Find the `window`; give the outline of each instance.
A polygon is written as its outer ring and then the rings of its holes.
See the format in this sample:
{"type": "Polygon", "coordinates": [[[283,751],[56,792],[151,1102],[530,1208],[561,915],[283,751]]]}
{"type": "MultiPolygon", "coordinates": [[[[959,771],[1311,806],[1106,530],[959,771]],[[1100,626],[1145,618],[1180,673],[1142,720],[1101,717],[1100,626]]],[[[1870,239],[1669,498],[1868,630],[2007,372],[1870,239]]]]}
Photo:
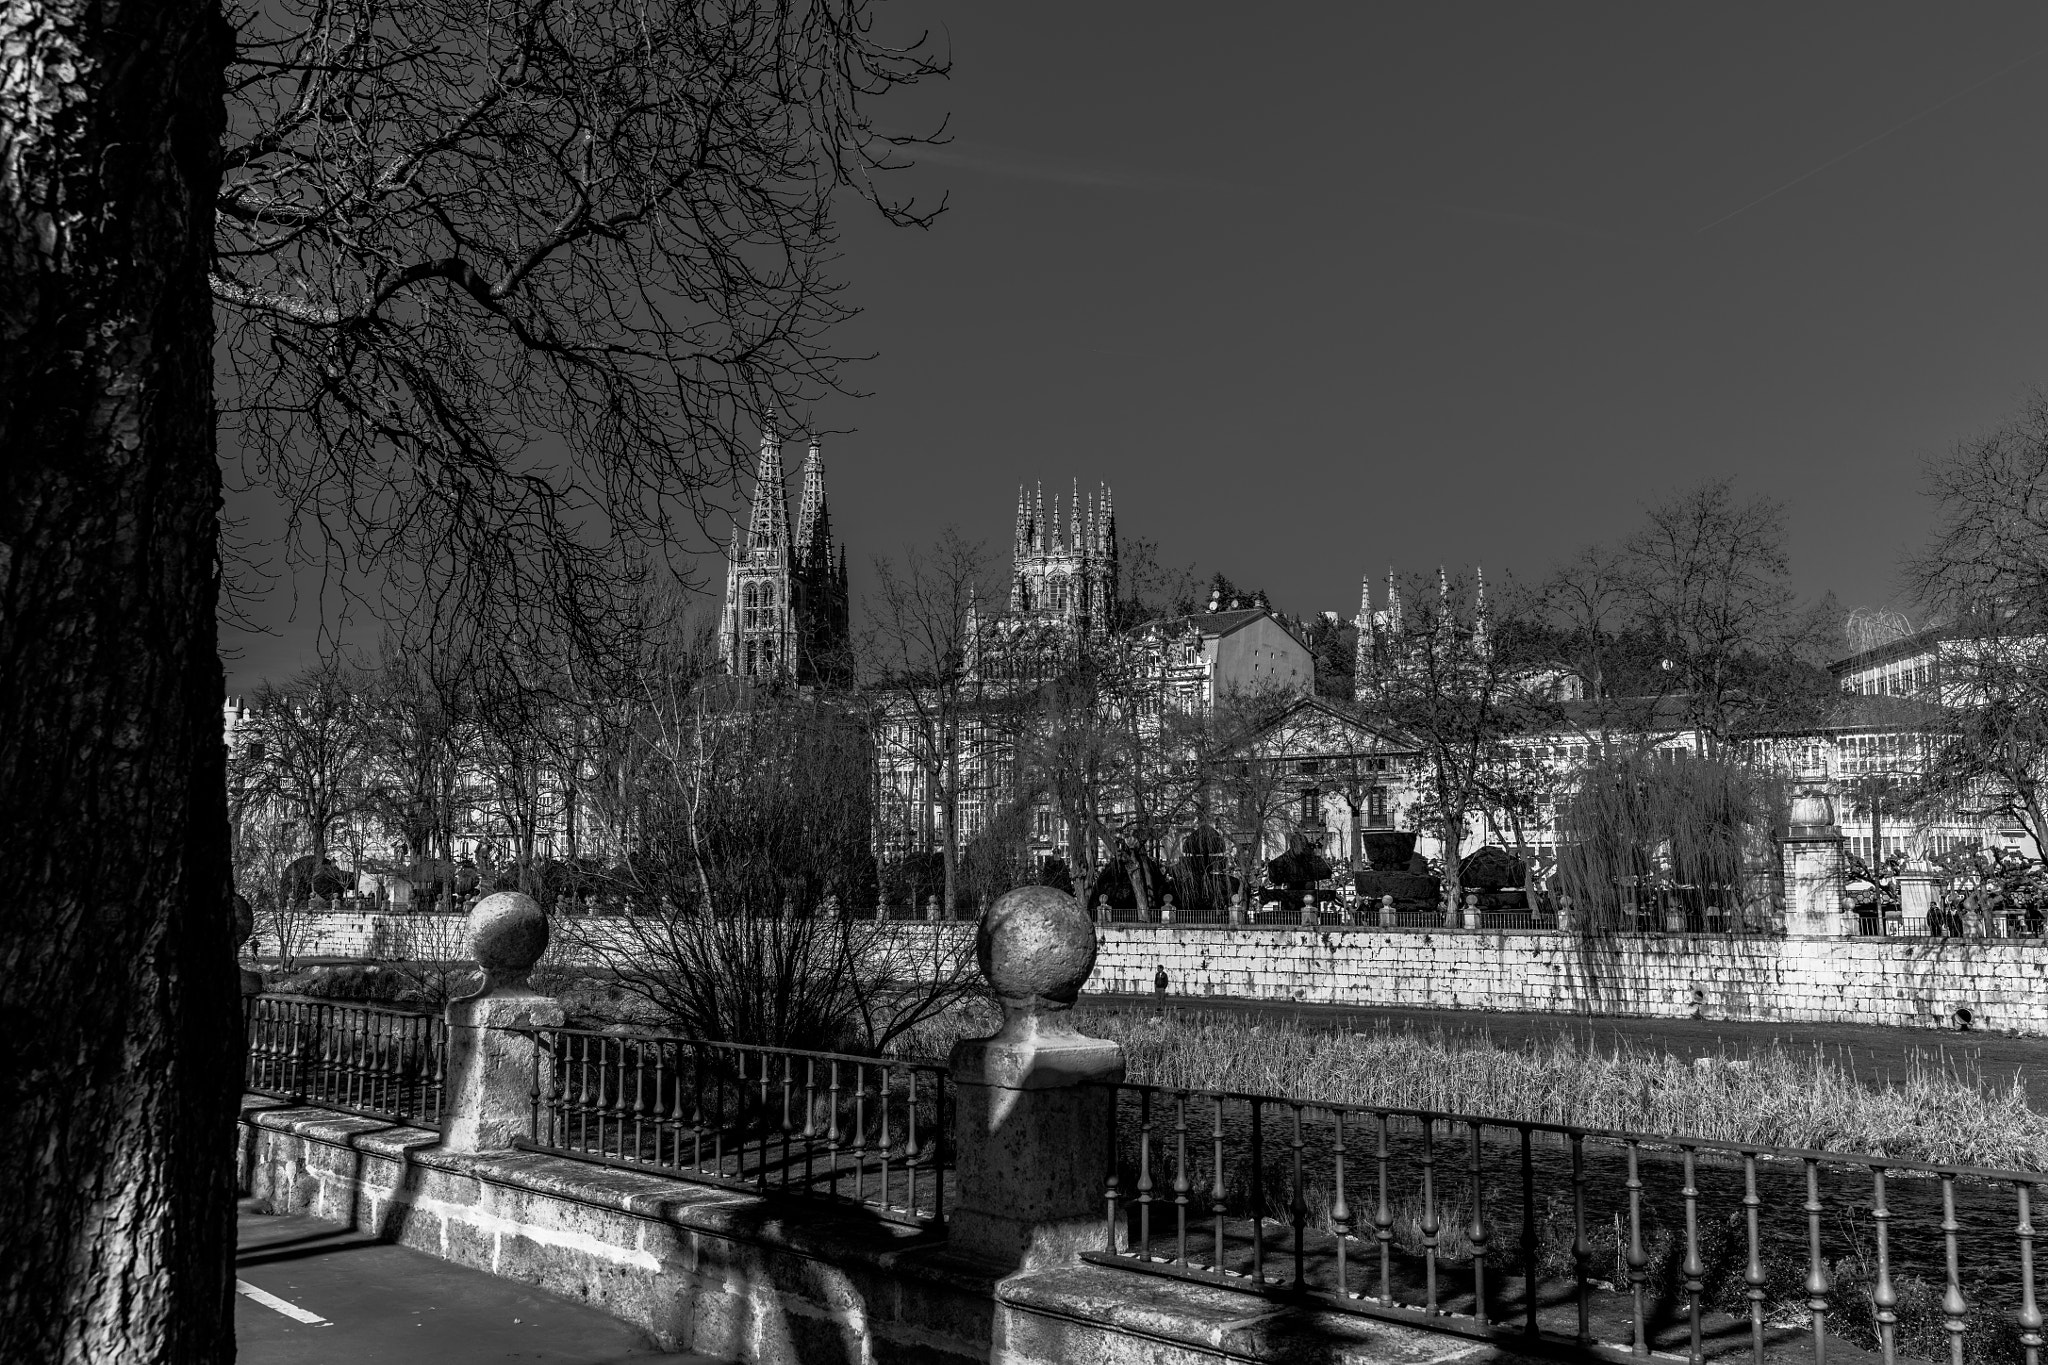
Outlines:
{"type": "Polygon", "coordinates": [[[1321,792],[1314,787],[1302,791],[1301,798],[1300,823],[1305,826],[1321,825],[1321,792]]]}
{"type": "MultiPolygon", "coordinates": [[[[747,629],[754,629],[757,623],[756,603],[757,599],[755,585],[750,582],[742,586],[741,600],[742,606],[742,628],[747,629]]],[[[750,666],[748,672],[752,671],[750,666]]]]}
{"type": "Polygon", "coordinates": [[[1321,764],[1319,759],[1303,759],[1298,761],[1297,770],[1301,775],[1311,776],[1319,774],[1321,764]]]}
{"type": "Polygon", "coordinates": [[[1374,787],[1368,792],[1367,809],[1369,823],[1376,828],[1382,828],[1388,826],[1388,796],[1387,789],[1383,787],[1374,787]]]}

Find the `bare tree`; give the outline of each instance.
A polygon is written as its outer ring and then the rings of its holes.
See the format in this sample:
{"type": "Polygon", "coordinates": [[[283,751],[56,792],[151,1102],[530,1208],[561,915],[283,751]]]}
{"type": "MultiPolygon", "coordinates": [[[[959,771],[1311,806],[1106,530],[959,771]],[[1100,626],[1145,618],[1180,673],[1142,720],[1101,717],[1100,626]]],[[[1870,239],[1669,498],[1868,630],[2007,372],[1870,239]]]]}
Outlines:
{"type": "Polygon", "coordinates": [[[1764,497],[1738,502],[1730,479],[1705,481],[1648,509],[1645,525],[1623,542],[1615,558],[1624,608],[1636,629],[1659,644],[1664,691],[1681,699],[1688,718],[1714,747],[1726,741],[1740,721],[1778,723],[1818,715],[1835,689],[1818,664],[1837,616],[1832,601],[1803,604],[1791,584],[1782,504],[1764,497]]]}
{"type": "Polygon", "coordinates": [[[917,785],[902,797],[936,808],[938,829],[931,831],[944,866],[944,903],[950,913],[958,902],[963,782],[963,760],[994,737],[983,729],[984,680],[1001,670],[992,659],[975,658],[976,650],[991,642],[972,639],[971,611],[988,594],[990,561],[984,546],[947,527],[929,549],[906,548],[900,566],[880,557],[875,562],[876,587],[866,606],[869,627],[860,652],[883,710],[881,761],[885,771],[908,769],[917,785]]]}
{"type": "Polygon", "coordinates": [[[1944,708],[1923,771],[1900,792],[1901,805],[1922,814],[2010,820],[2025,830],[2043,853],[2048,848],[2048,665],[2048,501],[2048,392],[2035,394],[2014,418],[1981,437],[1967,441],[1928,468],[1928,491],[1939,507],[1940,523],[1927,546],[1907,562],[1907,581],[1918,598],[1945,621],[1932,699],[1944,708]]]}
{"type": "Polygon", "coordinates": [[[841,364],[828,335],[851,311],[832,276],[835,193],[849,189],[898,224],[927,224],[933,215],[876,190],[904,139],[875,132],[869,100],[945,69],[916,42],[894,47],[875,34],[865,0],[704,8],[665,0],[631,7],[424,0],[287,0],[231,8],[238,34],[212,285],[233,377],[233,421],[249,475],[290,509],[293,561],[341,571],[380,566],[362,586],[401,606],[428,584],[455,585],[455,601],[507,639],[543,613],[576,630],[627,604],[615,572],[693,529],[745,457],[746,428],[766,410],[830,392],[841,364]]]}
{"type": "MultiPolygon", "coordinates": [[[[322,894],[314,884],[328,874],[331,835],[337,823],[366,811],[371,803],[370,771],[371,728],[358,673],[327,659],[299,673],[283,686],[263,682],[252,695],[234,761],[235,785],[244,800],[268,800],[285,806],[301,824],[310,866],[304,881],[309,894],[322,894]]],[[[299,886],[280,888],[281,894],[296,899],[299,886]]]]}
{"type": "Polygon", "coordinates": [[[224,45],[217,9],[201,0],[136,7],[29,0],[0,9],[0,448],[0,794],[0,849],[11,872],[8,933],[0,941],[10,1053],[0,1079],[0,1360],[166,1362],[231,1359],[232,1124],[241,1076],[216,628],[219,474],[213,449],[212,326],[204,277],[211,254],[224,45]]]}

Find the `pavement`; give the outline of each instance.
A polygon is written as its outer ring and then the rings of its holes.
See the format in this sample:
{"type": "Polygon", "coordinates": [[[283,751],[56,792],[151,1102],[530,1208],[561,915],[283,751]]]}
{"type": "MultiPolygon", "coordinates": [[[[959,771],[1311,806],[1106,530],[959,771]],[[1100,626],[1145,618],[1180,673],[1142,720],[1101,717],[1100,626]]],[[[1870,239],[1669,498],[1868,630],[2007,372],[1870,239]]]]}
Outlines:
{"type": "Polygon", "coordinates": [[[308,1217],[264,1214],[246,1199],[239,1207],[236,1310],[237,1355],[242,1365],[482,1365],[486,1362],[519,1362],[528,1365],[719,1365],[713,1356],[661,1352],[635,1327],[590,1306],[379,1241],[360,1232],[308,1217]]]}

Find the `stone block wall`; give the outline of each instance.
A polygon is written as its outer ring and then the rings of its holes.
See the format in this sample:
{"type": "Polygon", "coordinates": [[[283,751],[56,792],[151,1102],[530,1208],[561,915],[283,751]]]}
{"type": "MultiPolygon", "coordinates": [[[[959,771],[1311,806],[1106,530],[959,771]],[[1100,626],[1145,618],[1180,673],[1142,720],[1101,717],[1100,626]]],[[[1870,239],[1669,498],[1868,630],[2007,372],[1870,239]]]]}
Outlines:
{"type": "MultiPolygon", "coordinates": [[[[1171,993],[1320,1004],[1954,1028],[1967,1016],[1969,1027],[2048,1037],[2048,946],[2013,941],[1635,936],[1591,941],[1557,933],[1390,932],[1356,929],[1112,928],[1104,928],[1091,990],[1150,994],[1158,968],[1165,967],[1171,993]]],[[[295,949],[301,956],[402,957],[406,945],[459,944],[461,916],[334,913],[307,916],[295,949]]],[[[953,921],[896,926],[903,936],[972,937],[974,924],[953,921]]],[[[577,936],[607,933],[605,919],[572,920],[560,939],[568,955],[577,936]]],[[[259,938],[258,953],[275,951],[259,938]]]]}

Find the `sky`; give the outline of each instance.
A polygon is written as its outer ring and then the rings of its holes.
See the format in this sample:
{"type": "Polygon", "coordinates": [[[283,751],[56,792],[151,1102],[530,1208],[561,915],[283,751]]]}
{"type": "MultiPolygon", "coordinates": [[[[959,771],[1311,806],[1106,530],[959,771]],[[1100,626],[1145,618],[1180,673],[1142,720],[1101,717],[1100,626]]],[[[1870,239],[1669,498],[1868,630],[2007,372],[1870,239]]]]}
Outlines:
{"type": "MultiPolygon", "coordinates": [[[[818,406],[835,531],[848,542],[857,598],[871,561],[954,526],[1005,554],[1019,482],[1111,484],[1122,531],[1157,541],[1162,559],[1260,587],[1288,612],[1356,611],[1361,575],[1475,566],[1532,579],[1583,544],[1626,534],[1649,502],[1710,476],[1785,502],[1796,585],[1851,605],[1897,602],[1896,564],[1932,527],[1922,466],[1998,422],[2048,379],[2048,7],[2037,5],[1098,4],[881,5],[882,32],[929,28],[954,61],[950,80],[880,102],[877,122],[907,132],[945,119],[951,138],[894,183],[949,204],[930,230],[900,229],[848,210],[841,269],[861,310],[840,341],[872,358],[848,373],[863,395],[818,406]]],[[[291,671],[311,653],[310,613],[281,584],[255,613],[275,634],[228,633],[230,690],[291,671]]]]}

